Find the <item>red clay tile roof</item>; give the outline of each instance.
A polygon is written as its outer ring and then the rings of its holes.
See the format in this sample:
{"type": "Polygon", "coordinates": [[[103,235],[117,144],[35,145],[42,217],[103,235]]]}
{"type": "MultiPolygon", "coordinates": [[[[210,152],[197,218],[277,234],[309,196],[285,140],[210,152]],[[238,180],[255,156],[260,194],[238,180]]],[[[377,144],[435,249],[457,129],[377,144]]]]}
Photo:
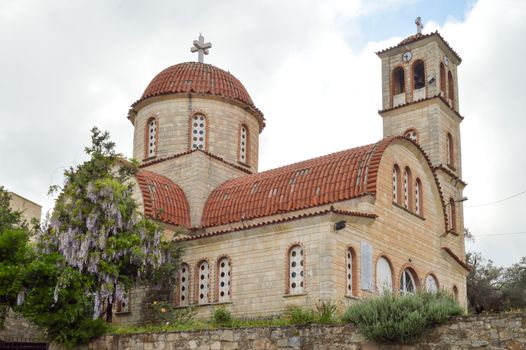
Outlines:
{"type": "Polygon", "coordinates": [[[469,266],[456,255],[450,248],[446,247],[442,247],[442,249],[446,252],[461,266],[468,271],[470,271],[471,270],[469,266]]]}
{"type": "Polygon", "coordinates": [[[189,206],[185,194],[177,185],[167,178],[149,171],[141,170],[136,173],[136,178],[142,193],[145,216],[157,220],[174,225],[190,226],[190,219],[189,206]]]}
{"type": "Polygon", "coordinates": [[[460,56],[459,56],[457,52],[453,50],[447,41],[440,35],[438,31],[437,31],[427,34],[418,33],[414,35],[408,37],[401,41],[398,45],[384,49],[375,53],[378,55],[391,50],[395,48],[403,46],[419,40],[434,36],[437,36],[446,46],[453,54],[458,60],[460,63],[462,60],[460,56]]]}
{"type": "Polygon", "coordinates": [[[176,93],[192,93],[216,95],[235,100],[241,102],[257,113],[263,119],[263,114],[257,109],[247,91],[240,81],[230,73],[211,65],[198,62],[185,62],[168,67],[155,76],[149,84],[140,99],[132,104],[133,107],[142,101],[151,97],[176,93]]]}
{"type": "Polygon", "coordinates": [[[376,143],[335,153],[275,169],[233,179],[222,184],[211,193],[205,205],[201,226],[207,227],[229,223],[286,212],[327,204],[375,193],[376,189],[376,177],[383,152],[393,139],[398,137],[384,139],[376,143]]]}
{"type": "Polygon", "coordinates": [[[445,99],[444,97],[439,94],[437,94],[437,95],[424,98],[409,102],[393,107],[380,110],[378,112],[381,116],[381,113],[390,111],[403,108],[407,106],[416,104],[422,102],[434,99],[438,99],[443,102],[446,106],[450,108],[450,110],[454,112],[454,113],[461,121],[465,118],[457,111],[451,107],[445,99]]]}
{"type": "MultiPolygon", "coordinates": [[[[250,229],[275,224],[303,219],[309,217],[325,215],[331,213],[342,215],[367,218],[370,219],[375,219],[379,216],[375,214],[360,212],[342,210],[336,209],[332,206],[330,208],[310,213],[304,213],[283,218],[269,220],[252,224],[244,225],[237,227],[214,231],[202,232],[178,238],[175,239],[180,240],[191,240],[225,234],[242,230],[250,229]]],[[[195,229],[191,229],[191,231],[198,231],[195,229]]],[[[202,230],[200,227],[198,230],[202,230]]]]}

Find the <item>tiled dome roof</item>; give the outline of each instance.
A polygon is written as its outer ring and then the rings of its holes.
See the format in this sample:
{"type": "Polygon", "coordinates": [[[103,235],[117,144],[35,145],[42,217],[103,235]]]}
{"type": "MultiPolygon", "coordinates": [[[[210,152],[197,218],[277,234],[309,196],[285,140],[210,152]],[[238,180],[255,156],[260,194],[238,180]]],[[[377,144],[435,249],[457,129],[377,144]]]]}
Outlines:
{"type": "Polygon", "coordinates": [[[198,62],[185,62],[168,67],[155,76],[149,84],[140,99],[133,104],[132,107],[142,101],[155,96],[177,93],[192,93],[216,95],[235,100],[240,102],[250,107],[262,116],[262,114],[255,106],[247,91],[240,81],[230,73],[211,65],[198,62]]]}

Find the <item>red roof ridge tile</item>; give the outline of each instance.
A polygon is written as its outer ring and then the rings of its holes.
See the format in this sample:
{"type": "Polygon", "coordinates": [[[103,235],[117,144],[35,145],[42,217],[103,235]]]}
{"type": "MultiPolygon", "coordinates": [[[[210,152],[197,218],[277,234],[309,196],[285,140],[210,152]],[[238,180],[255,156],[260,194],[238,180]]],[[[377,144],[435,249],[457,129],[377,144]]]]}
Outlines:
{"type": "Polygon", "coordinates": [[[174,183],[169,179],[163,176],[153,172],[145,170],[139,170],[135,175],[138,184],[142,194],[145,216],[155,220],[174,225],[178,225],[190,227],[190,214],[188,202],[184,193],[179,186],[174,183]]]}
{"type": "Polygon", "coordinates": [[[154,159],[148,160],[139,165],[140,168],[144,168],[149,166],[173,159],[196,152],[201,152],[210,157],[211,158],[215,159],[235,168],[244,172],[248,174],[252,174],[252,171],[246,168],[233,163],[229,162],[225,160],[221,157],[213,154],[207,151],[202,150],[198,149],[190,150],[172,155],[158,158],[154,159]]]}
{"type": "Polygon", "coordinates": [[[460,56],[441,35],[438,30],[427,34],[418,33],[410,36],[404,39],[398,44],[376,52],[377,55],[379,55],[389,51],[396,48],[401,47],[420,40],[434,36],[436,36],[443,41],[446,46],[453,54],[457,58],[459,62],[463,62],[460,56]]]}
{"type": "Polygon", "coordinates": [[[457,263],[469,272],[471,269],[467,264],[467,263],[462,260],[448,247],[442,247],[442,249],[448,253],[457,263]]]}
{"type": "MultiPolygon", "coordinates": [[[[213,231],[198,233],[191,235],[180,237],[177,240],[191,240],[203,238],[230,233],[242,230],[251,229],[274,224],[293,221],[309,217],[324,215],[331,213],[343,215],[375,219],[379,216],[378,215],[370,213],[336,209],[332,206],[329,208],[313,212],[294,215],[287,217],[269,220],[251,224],[239,226],[237,227],[213,231]]],[[[190,231],[195,232],[202,230],[207,227],[201,227],[197,228],[191,228],[190,231]]]]}
{"type": "Polygon", "coordinates": [[[464,118],[459,112],[452,108],[451,107],[441,94],[436,94],[438,95],[431,96],[413,101],[393,107],[377,111],[380,115],[385,112],[387,112],[398,109],[408,106],[438,98],[440,100],[455,113],[460,120],[462,121],[464,118]]]}

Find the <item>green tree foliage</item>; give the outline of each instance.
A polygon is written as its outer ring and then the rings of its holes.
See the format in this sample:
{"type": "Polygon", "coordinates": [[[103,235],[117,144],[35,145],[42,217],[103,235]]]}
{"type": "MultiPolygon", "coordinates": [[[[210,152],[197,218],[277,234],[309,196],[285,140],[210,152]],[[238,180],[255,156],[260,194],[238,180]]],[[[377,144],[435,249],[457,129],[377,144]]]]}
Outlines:
{"type": "MultiPolygon", "coordinates": [[[[92,145],[84,150],[91,157],[88,161],[65,172],[65,183],[57,200],[50,222],[49,234],[44,237],[46,251],[57,251],[62,254],[67,265],[92,279],[94,283],[85,291],[93,297],[93,317],[97,318],[104,314],[108,322],[112,320],[112,305],[117,301],[122,301],[126,290],[137,281],[157,288],[175,283],[174,270],[181,251],[180,245],[161,240],[162,232],[159,226],[153,222],[142,217],[132,194],[131,176],[137,171],[137,163],[125,161],[120,154],[115,153],[115,144],[109,140],[109,134],[92,128],[92,145]]],[[[60,278],[53,295],[56,301],[64,290],[60,278]]]]}
{"type": "Polygon", "coordinates": [[[413,294],[402,295],[389,293],[354,303],[345,311],[343,319],[357,324],[361,332],[369,339],[380,342],[392,342],[411,343],[417,340],[423,332],[431,326],[445,322],[449,316],[462,314],[462,309],[451,295],[443,292],[433,293],[421,291],[413,294]]]}
{"type": "Polygon", "coordinates": [[[479,253],[466,253],[466,260],[471,270],[467,278],[467,289],[469,308],[471,312],[479,313],[484,312],[499,312],[514,309],[522,309],[526,308],[526,257],[523,257],[520,262],[506,268],[495,266],[492,261],[486,259],[479,253]]]}

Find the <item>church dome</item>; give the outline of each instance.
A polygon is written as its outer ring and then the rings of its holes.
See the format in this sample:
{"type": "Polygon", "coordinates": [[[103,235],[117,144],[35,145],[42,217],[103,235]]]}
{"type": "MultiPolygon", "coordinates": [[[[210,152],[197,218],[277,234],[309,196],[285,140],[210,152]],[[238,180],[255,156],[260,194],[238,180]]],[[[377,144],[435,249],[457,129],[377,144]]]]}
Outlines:
{"type": "Polygon", "coordinates": [[[135,102],[132,106],[133,107],[142,101],[152,97],[177,93],[191,93],[215,95],[234,100],[246,105],[262,116],[262,114],[255,106],[247,91],[240,81],[230,73],[223,70],[212,65],[198,62],[185,62],[168,67],[154,77],[147,87],[139,100],[135,102]]]}

